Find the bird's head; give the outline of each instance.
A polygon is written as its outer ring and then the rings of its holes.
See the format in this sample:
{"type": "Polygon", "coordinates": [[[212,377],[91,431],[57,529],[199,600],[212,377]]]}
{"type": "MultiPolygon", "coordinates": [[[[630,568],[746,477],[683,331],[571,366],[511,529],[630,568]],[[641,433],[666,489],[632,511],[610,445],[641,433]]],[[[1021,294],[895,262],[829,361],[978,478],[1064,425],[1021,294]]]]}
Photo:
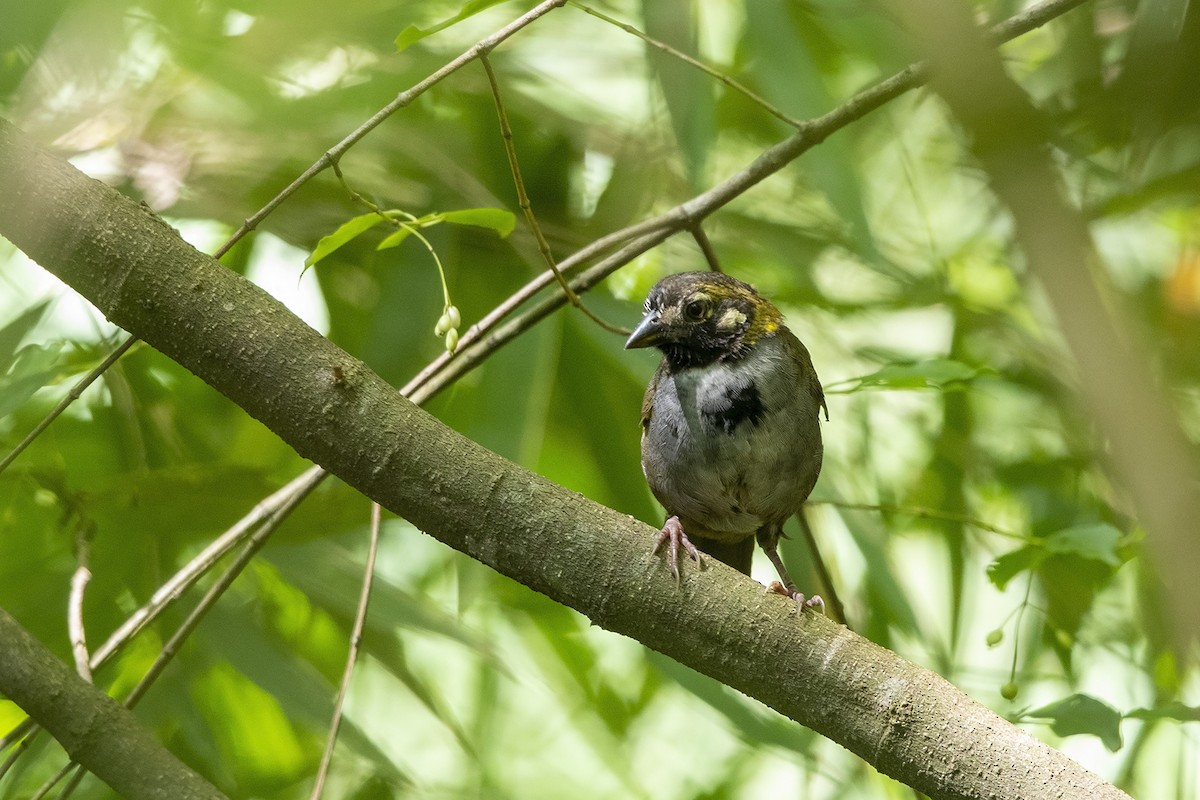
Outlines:
{"type": "Polygon", "coordinates": [[[645,315],[626,342],[626,349],[654,346],[660,348],[673,368],[700,366],[742,356],[762,338],[775,334],[783,325],[782,315],[775,306],[761,296],[748,284],[723,274],[714,272],[688,272],[666,276],[652,288],[645,303],[645,315]]]}

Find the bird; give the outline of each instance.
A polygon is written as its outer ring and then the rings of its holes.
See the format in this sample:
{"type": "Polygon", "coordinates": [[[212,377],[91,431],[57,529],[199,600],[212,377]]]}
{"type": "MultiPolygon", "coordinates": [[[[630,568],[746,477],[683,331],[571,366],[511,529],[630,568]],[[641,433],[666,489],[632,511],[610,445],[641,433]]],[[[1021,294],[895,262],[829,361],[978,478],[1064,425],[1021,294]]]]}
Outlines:
{"type": "Polygon", "coordinates": [[[816,483],[823,461],[820,411],[829,419],[823,391],[807,348],[788,328],[779,309],[748,284],[715,270],[670,274],[654,284],[645,301],[645,315],[626,340],[625,349],[655,347],[663,356],[646,390],[641,411],[641,463],[649,488],[668,513],[652,553],[666,549],[667,566],[680,582],[679,552],[703,567],[701,551],[749,575],[756,540],[781,577],[769,587],[808,608],[825,609],[820,596],[806,597],[797,590],[778,553],[784,522],[799,511],[816,483]]]}

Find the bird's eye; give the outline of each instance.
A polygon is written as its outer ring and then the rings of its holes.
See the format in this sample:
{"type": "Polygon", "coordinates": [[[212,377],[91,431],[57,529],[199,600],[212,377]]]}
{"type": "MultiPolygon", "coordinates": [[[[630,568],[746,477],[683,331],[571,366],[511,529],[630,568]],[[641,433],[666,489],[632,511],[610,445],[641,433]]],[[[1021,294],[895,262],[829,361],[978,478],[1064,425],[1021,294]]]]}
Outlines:
{"type": "Polygon", "coordinates": [[[684,315],[689,319],[695,321],[699,321],[703,319],[708,315],[709,305],[705,300],[693,300],[684,307],[684,315]]]}

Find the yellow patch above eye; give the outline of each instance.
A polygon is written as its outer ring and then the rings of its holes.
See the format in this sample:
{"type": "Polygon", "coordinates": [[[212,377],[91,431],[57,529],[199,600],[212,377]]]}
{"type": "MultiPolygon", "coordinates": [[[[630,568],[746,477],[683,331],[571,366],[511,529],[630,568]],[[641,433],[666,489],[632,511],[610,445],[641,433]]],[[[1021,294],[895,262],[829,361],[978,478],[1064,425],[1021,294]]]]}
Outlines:
{"type": "Polygon", "coordinates": [[[717,321],[717,327],[720,329],[733,329],[738,327],[745,323],[746,319],[746,315],[742,312],[734,308],[730,308],[725,311],[717,321]]]}

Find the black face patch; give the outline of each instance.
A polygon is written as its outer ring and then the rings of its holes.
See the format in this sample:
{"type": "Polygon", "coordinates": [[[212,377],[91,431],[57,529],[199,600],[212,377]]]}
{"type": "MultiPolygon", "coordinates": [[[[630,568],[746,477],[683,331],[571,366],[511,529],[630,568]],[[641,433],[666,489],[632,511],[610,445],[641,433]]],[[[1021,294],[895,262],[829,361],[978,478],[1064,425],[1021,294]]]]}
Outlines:
{"type": "Polygon", "coordinates": [[[761,397],[754,381],[741,386],[735,386],[725,389],[724,402],[704,410],[702,416],[706,422],[728,434],[733,433],[742,422],[757,425],[763,417],[764,409],[761,397]]]}

